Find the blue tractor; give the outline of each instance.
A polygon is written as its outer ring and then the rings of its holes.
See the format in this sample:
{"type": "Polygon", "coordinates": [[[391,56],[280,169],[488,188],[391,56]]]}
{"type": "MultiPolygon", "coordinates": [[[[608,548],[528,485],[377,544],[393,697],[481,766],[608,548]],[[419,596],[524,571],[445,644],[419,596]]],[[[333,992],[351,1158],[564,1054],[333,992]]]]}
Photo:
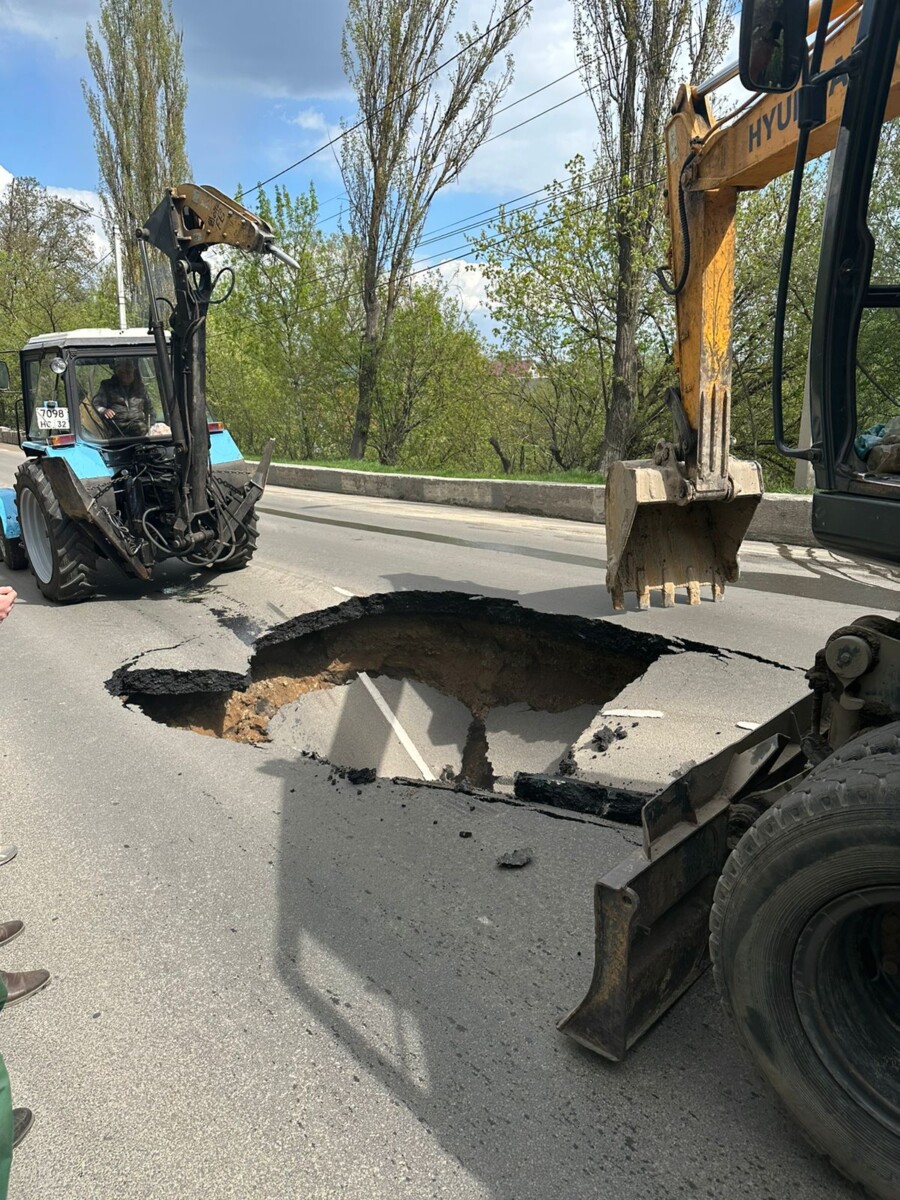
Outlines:
{"type": "Polygon", "coordinates": [[[43,595],[60,604],[86,599],[95,593],[99,560],[109,559],[133,577],[148,581],[157,562],[174,558],[212,570],[237,570],[248,564],[258,541],[255,505],[264,488],[274,444],[270,440],[253,475],[225,426],[210,419],[206,401],[206,316],[219,278],[232,275],[228,267],[214,275],[202,252],[217,244],[273,255],[292,266],[297,265],[275,246],[271,227],[213,188],[188,184],[171,190],[138,233],[150,300],[150,329],[87,329],[30,338],[20,355],[24,419],[19,441],[28,459],[18,469],[15,488],[0,488],[0,555],[11,570],[29,566],[43,595]],[[153,286],[147,246],[161,250],[170,260],[175,300],[168,329],[164,328],[153,286]]]}

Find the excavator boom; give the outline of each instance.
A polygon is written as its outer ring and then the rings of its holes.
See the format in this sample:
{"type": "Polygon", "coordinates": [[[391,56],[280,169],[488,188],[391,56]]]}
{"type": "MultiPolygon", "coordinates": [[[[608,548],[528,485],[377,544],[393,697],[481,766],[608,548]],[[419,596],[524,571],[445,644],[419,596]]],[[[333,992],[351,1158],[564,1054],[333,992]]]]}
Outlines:
{"type": "MultiPolygon", "coordinates": [[[[684,84],[679,91],[665,133],[671,268],[676,311],[675,359],[680,385],[668,393],[677,439],[658,443],[652,460],[612,464],[606,485],[607,583],[615,608],[624,608],[626,592],[635,592],[641,608],[649,607],[653,590],[661,592],[665,606],[674,604],[676,589],[686,588],[690,604],[700,603],[701,585],[709,585],[714,600],[722,599],[726,583],[738,579],[738,551],[762,496],[762,475],[758,464],[731,458],[732,356],[736,208],[739,191],[761,187],[791,169],[800,133],[800,88],[782,96],[761,95],[725,121],[715,120],[707,91],[684,84]]],[[[852,0],[835,0],[822,69],[850,57],[858,32],[860,5],[852,0]]],[[[828,91],[824,118],[809,135],[808,159],[833,149],[839,131],[846,79],[838,75],[828,91]]],[[[900,71],[896,71],[885,120],[900,112],[900,71]]],[[[814,6],[810,13],[810,31],[820,15],[814,6]]]]}

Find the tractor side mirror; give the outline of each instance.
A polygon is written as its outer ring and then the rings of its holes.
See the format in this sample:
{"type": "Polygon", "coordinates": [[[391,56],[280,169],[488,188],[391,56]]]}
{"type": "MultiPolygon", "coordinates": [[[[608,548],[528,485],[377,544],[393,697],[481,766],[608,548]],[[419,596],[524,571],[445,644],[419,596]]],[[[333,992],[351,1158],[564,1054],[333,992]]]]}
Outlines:
{"type": "Polygon", "coordinates": [[[741,82],[747,90],[769,93],[783,93],[792,91],[799,82],[807,53],[807,31],[809,15],[809,0],[743,0],[741,17],[739,61],[741,82]]]}
{"type": "Polygon", "coordinates": [[[8,365],[4,362],[0,361],[0,390],[10,390],[10,379],[8,365]]]}

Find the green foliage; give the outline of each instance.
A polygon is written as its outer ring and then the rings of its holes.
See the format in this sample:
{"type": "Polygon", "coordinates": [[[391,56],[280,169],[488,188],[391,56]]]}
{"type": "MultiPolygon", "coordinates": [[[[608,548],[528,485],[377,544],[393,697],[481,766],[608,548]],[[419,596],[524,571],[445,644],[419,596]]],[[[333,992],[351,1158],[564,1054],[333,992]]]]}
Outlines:
{"type": "Polygon", "coordinates": [[[17,352],[31,336],[58,330],[111,324],[115,310],[115,288],[106,277],[97,273],[88,219],[66,202],[48,193],[34,178],[16,178],[0,194],[0,344],[13,381],[12,393],[0,393],[0,422],[9,423],[12,419],[10,408],[19,389],[17,352]]]}

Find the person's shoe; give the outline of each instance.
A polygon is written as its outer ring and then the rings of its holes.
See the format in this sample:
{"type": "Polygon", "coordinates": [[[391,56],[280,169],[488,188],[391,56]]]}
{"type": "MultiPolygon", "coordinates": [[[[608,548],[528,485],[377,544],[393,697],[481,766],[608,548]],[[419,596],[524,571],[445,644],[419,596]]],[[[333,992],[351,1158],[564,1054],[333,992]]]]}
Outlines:
{"type": "Polygon", "coordinates": [[[0,845],[0,866],[1,866],[12,860],[17,855],[17,847],[13,844],[0,845]]]}
{"type": "Polygon", "coordinates": [[[34,1122],[34,1114],[30,1109],[22,1107],[13,1109],[13,1137],[12,1144],[14,1149],[18,1147],[30,1131],[34,1122]]]}
{"type": "Polygon", "coordinates": [[[47,985],[50,979],[50,974],[45,970],[34,970],[22,972],[14,972],[0,971],[0,977],[7,991],[7,999],[4,1007],[7,1008],[19,1002],[32,995],[47,985]]]}
{"type": "Polygon", "coordinates": [[[0,945],[4,945],[15,939],[24,930],[24,922],[20,920],[11,920],[7,921],[0,921],[0,945]]]}

